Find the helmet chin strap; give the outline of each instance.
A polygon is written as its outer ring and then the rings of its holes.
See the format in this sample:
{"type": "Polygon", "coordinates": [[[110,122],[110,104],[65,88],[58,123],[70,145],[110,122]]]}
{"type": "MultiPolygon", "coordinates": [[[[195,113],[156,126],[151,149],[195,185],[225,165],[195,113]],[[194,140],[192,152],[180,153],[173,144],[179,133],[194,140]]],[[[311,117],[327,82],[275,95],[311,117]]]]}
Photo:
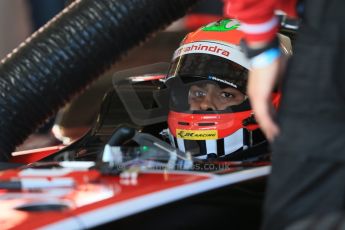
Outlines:
{"type": "MultiPolygon", "coordinates": [[[[200,152],[194,152],[192,157],[202,160],[211,159],[217,157],[223,157],[227,155],[230,155],[238,150],[243,149],[246,147],[244,138],[244,134],[245,130],[243,128],[238,130],[234,133],[224,138],[216,140],[199,140],[198,143],[200,152]]],[[[177,137],[176,142],[173,136],[174,142],[176,148],[183,152],[189,152],[190,150],[186,141],[188,141],[181,138],[177,137]]]]}
{"type": "Polygon", "coordinates": [[[250,116],[244,119],[243,120],[242,122],[243,126],[254,125],[258,124],[255,118],[254,114],[251,114],[250,116]]]}

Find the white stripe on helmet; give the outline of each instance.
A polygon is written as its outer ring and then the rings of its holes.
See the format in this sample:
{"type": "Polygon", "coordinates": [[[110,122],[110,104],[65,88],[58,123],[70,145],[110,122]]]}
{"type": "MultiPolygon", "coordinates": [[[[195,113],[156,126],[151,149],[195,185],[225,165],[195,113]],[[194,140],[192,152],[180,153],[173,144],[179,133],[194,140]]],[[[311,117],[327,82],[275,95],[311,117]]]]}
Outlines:
{"type": "Polygon", "coordinates": [[[206,142],[206,148],[207,154],[208,154],[212,153],[217,154],[217,140],[208,140],[204,141],[206,142]]]}
{"type": "Polygon", "coordinates": [[[201,41],[203,42],[196,42],[185,44],[181,46],[174,52],[173,59],[174,60],[179,57],[186,54],[191,54],[200,53],[213,55],[221,57],[232,61],[248,69],[249,69],[250,65],[249,61],[248,61],[243,52],[241,52],[239,47],[237,46],[231,46],[215,42],[201,41]]]}
{"type": "Polygon", "coordinates": [[[178,149],[182,151],[182,152],[186,152],[185,148],[184,139],[180,138],[177,138],[177,143],[178,149]]]}
{"type": "Polygon", "coordinates": [[[237,150],[243,147],[244,143],[244,138],[243,129],[240,129],[236,131],[236,132],[229,136],[224,138],[224,151],[225,155],[232,153],[237,150]]]}

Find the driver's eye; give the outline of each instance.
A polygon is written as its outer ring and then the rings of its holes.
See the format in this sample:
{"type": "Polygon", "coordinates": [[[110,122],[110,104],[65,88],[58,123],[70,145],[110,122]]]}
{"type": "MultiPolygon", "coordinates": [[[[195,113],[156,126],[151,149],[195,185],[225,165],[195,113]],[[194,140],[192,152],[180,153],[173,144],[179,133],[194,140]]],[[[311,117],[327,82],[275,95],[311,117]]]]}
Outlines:
{"type": "Polygon", "coordinates": [[[189,92],[190,96],[195,97],[202,97],[206,96],[206,92],[205,92],[201,90],[193,90],[189,92]]]}
{"type": "Polygon", "coordinates": [[[222,97],[227,98],[234,98],[234,94],[227,92],[222,92],[221,95],[222,97]]]}

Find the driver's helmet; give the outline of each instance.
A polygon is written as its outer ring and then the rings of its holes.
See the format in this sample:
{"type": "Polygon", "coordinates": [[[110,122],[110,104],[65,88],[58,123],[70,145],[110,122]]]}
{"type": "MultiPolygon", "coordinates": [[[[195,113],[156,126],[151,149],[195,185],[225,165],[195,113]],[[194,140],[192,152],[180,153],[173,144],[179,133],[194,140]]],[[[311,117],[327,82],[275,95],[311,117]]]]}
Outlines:
{"type": "MultiPolygon", "coordinates": [[[[250,64],[239,47],[240,41],[244,35],[237,20],[231,19],[225,19],[207,25],[187,35],[181,43],[180,47],[175,51],[166,81],[171,90],[168,120],[168,124],[170,139],[173,145],[182,151],[191,153],[195,157],[202,159],[207,159],[228,156],[236,152],[241,151],[266,140],[255,121],[246,93],[246,88],[250,64]]],[[[278,106],[280,93],[273,93],[272,98],[273,105],[278,106]]],[[[292,50],[289,46],[281,50],[292,50]]]]}

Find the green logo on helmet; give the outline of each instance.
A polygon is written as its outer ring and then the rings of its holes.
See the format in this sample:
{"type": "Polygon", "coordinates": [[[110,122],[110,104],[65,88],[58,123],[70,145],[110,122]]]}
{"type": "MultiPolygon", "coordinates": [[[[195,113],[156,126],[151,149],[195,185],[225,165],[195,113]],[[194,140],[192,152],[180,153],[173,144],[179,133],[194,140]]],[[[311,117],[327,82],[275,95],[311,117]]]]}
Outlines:
{"type": "Polygon", "coordinates": [[[209,31],[224,32],[237,29],[240,25],[238,21],[233,19],[226,19],[211,23],[202,28],[203,31],[209,31]]]}

